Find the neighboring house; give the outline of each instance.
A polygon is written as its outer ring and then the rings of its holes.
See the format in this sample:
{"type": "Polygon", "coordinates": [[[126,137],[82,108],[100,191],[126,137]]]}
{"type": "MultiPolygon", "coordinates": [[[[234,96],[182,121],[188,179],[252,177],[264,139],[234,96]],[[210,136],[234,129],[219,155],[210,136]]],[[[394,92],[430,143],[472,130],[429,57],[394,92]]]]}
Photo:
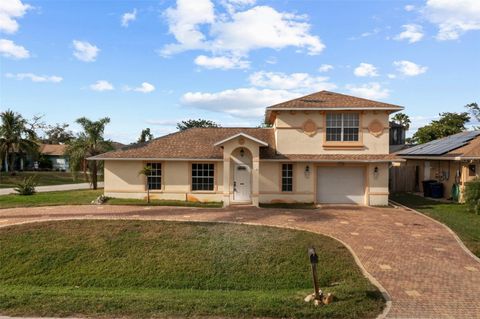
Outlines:
{"type": "Polygon", "coordinates": [[[389,154],[389,114],[404,109],[398,106],[326,91],[313,94],[268,107],[265,116],[266,123],[271,124],[272,128],[195,128],[167,135],[143,144],[137,144],[89,158],[89,160],[105,160],[105,196],[135,198],[146,198],[146,183],[151,190],[152,198],[197,201],[223,201],[224,205],[241,204],[313,202],[318,203],[354,203],[362,205],[388,205],[388,170],[390,162],[399,158],[389,154]],[[138,173],[144,165],[150,165],[154,170],[147,180],[138,173]]]}
{"type": "Polygon", "coordinates": [[[65,154],[66,146],[65,144],[39,144],[39,150],[40,156],[51,162],[52,166],[52,170],[67,171],[69,170],[69,162],[68,158],[65,154]]]}
{"type": "Polygon", "coordinates": [[[389,141],[390,147],[390,153],[394,153],[399,151],[407,147],[406,144],[406,130],[404,126],[395,122],[392,121],[388,124],[390,124],[390,143],[389,141]]]}
{"type": "Polygon", "coordinates": [[[409,187],[417,191],[424,191],[422,181],[435,180],[442,183],[444,187],[443,197],[447,199],[458,197],[462,202],[462,194],[466,182],[480,176],[480,131],[467,131],[406,149],[397,153],[398,156],[406,159],[405,169],[399,168],[410,183],[409,187]]]}

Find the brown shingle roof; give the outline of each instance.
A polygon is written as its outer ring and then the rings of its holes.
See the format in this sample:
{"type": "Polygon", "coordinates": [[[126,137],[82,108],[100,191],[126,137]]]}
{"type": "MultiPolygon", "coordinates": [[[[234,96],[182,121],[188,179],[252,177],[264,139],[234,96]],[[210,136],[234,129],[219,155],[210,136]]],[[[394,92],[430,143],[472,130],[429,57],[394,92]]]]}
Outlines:
{"type": "Polygon", "coordinates": [[[40,144],[39,149],[40,154],[54,156],[63,156],[66,148],[66,145],[62,144],[40,144]]]}
{"type": "Polygon", "coordinates": [[[367,109],[390,110],[396,111],[404,109],[402,107],[397,105],[375,101],[338,93],[327,91],[321,91],[315,93],[277,104],[267,107],[266,112],[266,121],[271,124],[272,120],[272,111],[279,110],[305,110],[312,109],[316,110],[327,109],[367,109]]]}
{"type": "Polygon", "coordinates": [[[392,155],[339,154],[310,155],[312,154],[277,154],[275,150],[274,130],[269,128],[194,128],[168,135],[153,140],[147,143],[131,145],[118,150],[105,153],[93,158],[98,159],[188,159],[223,160],[223,149],[219,146],[214,146],[215,143],[237,134],[242,133],[247,134],[268,144],[268,147],[260,147],[260,158],[264,160],[319,161],[388,161],[400,159],[392,155]]]}
{"type": "Polygon", "coordinates": [[[469,142],[468,144],[461,147],[457,149],[451,151],[444,155],[447,157],[456,157],[479,158],[480,160],[480,136],[479,136],[474,139],[470,141],[469,142]]]}
{"type": "Polygon", "coordinates": [[[234,135],[242,132],[267,143],[269,147],[262,147],[261,151],[261,155],[266,156],[273,152],[274,138],[273,129],[255,128],[194,128],[174,133],[155,139],[147,143],[131,145],[118,150],[109,152],[96,156],[97,159],[108,158],[161,158],[184,159],[223,159],[223,149],[219,146],[214,146],[215,143],[234,135]]]}

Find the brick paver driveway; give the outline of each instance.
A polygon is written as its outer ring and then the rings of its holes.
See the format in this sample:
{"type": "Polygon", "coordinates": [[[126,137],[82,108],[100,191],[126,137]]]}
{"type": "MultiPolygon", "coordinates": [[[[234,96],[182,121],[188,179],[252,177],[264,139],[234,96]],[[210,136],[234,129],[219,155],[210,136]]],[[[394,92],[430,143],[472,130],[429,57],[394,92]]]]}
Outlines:
{"type": "Polygon", "coordinates": [[[392,303],[387,313],[387,318],[480,318],[480,262],[466,252],[446,228],[430,219],[408,210],[400,208],[377,208],[350,206],[331,206],[313,210],[259,209],[249,207],[226,209],[153,208],[125,206],[59,206],[55,207],[7,209],[0,210],[0,226],[4,226],[40,220],[79,218],[119,218],[237,222],[298,228],[332,236],[344,242],[354,253],[358,261],[365,269],[388,293],[392,303]]]}

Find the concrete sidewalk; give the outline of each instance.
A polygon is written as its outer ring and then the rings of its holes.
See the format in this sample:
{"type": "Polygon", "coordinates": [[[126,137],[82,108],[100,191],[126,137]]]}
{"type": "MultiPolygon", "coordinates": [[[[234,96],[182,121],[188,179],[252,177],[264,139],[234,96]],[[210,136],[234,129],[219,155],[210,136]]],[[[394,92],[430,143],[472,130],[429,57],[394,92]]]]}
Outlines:
{"type": "MultiPolygon", "coordinates": [[[[64,191],[71,190],[77,190],[90,189],[91,187],[90,183],[78,183],[76,184],[64,184],[60,185],[42,186],[37,186],[36,189],[37,192],[64,191]]],[[[2,188],[4,189],[0,189],[0,196],[15,193],[14,188],[2,188]]],[[[98,188],[102,188],[104,187],[104,183],[103,182],[99,182],[98,184],[98,188]]]]}

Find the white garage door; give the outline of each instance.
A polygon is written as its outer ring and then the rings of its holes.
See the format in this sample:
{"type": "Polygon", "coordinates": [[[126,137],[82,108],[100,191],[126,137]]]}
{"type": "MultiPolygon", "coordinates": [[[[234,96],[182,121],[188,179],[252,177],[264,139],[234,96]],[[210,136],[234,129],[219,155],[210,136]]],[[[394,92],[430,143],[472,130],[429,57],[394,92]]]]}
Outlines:
{"type": "Polygon", "coordinates": [[[354,204],[364,205],[364,200],[365,189],[364,180],[364,167],[319,167],[317,171],[317,203],[331,203],[354,204]]]}

